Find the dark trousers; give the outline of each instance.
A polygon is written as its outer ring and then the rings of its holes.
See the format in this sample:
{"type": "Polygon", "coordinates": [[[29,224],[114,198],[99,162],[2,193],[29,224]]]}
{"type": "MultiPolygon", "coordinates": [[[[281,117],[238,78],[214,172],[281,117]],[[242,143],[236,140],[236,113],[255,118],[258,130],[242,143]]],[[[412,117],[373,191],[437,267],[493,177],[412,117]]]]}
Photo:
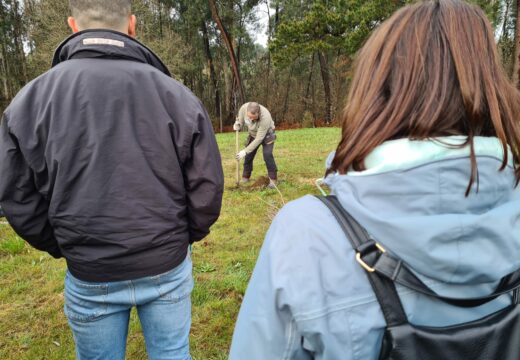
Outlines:
{"type": "MultiPolygon", "coordinates": [[[[277,178],[277,168],[275,160],[273,154],[274,145],[274,141],[268,144],[265,138],[261,145],[263,150],[263,156],[267,169],[269,178],[276,180],[277,178]]],[[[244,162],[243,175],[244,178],[250,178],[253,170],[253,163],[259,146],[255,150],[250,153],[246,155],[244,162]]],[[[250,144],[254,139],[250,135],[247,140],[246,146],[250,144]]]]}

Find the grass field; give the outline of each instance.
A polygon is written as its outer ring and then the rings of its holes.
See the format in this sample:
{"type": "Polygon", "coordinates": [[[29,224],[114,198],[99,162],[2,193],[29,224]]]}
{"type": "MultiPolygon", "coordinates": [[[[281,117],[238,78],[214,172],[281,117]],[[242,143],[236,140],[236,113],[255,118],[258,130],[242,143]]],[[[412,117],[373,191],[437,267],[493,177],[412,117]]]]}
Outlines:
{"type": "MultiPolygon", "coordinates": [[[[307,194],[318,194],[313,181],[322,176],[324,171],[324,160],[329,152],[334,149],[339,139],[339,128],[323,128],[283,131],[277,132],[278,138],[275,148],[275,156],[279,169],[279,191],[247,187],[235,190],[235,134],[216,135],[223,159],[226,185],[221,216],[206,239],[193,247],[194,274],[196,285],[192,295],[193,309],[191,340],[191,352],[194,359],[226,359],[237,313],[265,233],[273,216],[283,203],[307,194]]],[[[63,312],[63,280],[66,268],[64,260],[55,260],[46,254],[33,249],[16,236],[8,225],[0,225],[0,359],[61,360],[75,358],[73,340],[63,312]]],[[[128,339],[127,360],[146,359],[143,339],[135,312],[133,311],[128,339]]],[[[260,151],[254,165],[253,179],[267,175],[260,151]]],[[[242,132],[240,142],[244,141],[246,135],[242,132]]]]}

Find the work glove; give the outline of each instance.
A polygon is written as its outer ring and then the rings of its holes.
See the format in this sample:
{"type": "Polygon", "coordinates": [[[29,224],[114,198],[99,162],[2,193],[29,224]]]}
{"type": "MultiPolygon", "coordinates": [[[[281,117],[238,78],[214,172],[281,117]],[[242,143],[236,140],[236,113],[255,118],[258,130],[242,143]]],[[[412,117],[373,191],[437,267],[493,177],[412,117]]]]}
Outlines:
{"type": "Polygon", "coordinates": [[[233,126],[233,130],[238,131],[240,131],[241,127],[241,124],[239,122],[235,122],[233,126]]]}
{"type": "Polygon", "coordinates": [[[243,159],[246,155],[246,151],[245,150],[241,150],[240,152],[236,154],[236,159],[239,160],[243,159]]]}

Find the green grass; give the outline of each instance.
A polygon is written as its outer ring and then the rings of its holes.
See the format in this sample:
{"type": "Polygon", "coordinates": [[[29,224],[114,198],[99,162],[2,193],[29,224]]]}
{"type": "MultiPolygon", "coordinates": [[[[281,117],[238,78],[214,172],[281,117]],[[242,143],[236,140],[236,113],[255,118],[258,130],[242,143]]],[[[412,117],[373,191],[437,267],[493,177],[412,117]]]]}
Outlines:
{"type": "MultiPolygon", "coordinates": [[[[324,160],[329,152],[335,148],[340,134],[339,129],[324,128],[283,131],[277,132],[278,138],[275,148],[275,156],[279,169],[279,194],[276,190],[256,189],[244,186],[240,189],[235,189],[235,134],[216,135],[222,155],[226,190],[224,194],[222,214],[207,238],[193,247],[194,274],[196,284],[192,297],[193,307],[191,340],[191,353],[195,360],[226,359],[237,314],[266,231],[277,210],[286,202],[307,194],[318,194],[314,181],[324,174],[324,160]]],[[[64,260],[57,261],[25,244],[6,224],[0,226],[0,335],[0,359],[38,359],[53,360],[74,359],[74,346],[72,336],[63,313],[63,280],[66,268],[64,260]]],[[[135,310],[132,314],[128,339],[127,359],[147,359],[143,338],[135,310]]],[[[260,151],[254,163],[253,180],[267,174],[260,151]]],[[[241,133],[242,145],[246,135],[241,133]]]]}

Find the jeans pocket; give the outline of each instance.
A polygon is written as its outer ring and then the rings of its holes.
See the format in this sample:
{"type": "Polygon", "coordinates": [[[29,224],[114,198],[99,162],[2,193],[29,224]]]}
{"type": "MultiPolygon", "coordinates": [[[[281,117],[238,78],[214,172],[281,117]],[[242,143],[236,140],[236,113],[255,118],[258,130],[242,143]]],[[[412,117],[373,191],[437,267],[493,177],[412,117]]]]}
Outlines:
{"type": "Polygon", "coordinates": [[[93,321],[101,317],[107,313],[108,303],[107,305],[108,285],[105,283],[94,283],[84,282],[74,278],[68,271],[65,280],[65,313],[68,319],[72,321],[87,322],[93,321]]]}
{"type": "Polygon", "coordinates": [[[184,262],[179,265],[175,268],[165,273],[153,278],[155,283],[155,285],[161,299],[175,303],[181,301],[191,295],[193,289],[194,283],[192,275],[192,263],[190,254],[188,254],[184,262]]]}

